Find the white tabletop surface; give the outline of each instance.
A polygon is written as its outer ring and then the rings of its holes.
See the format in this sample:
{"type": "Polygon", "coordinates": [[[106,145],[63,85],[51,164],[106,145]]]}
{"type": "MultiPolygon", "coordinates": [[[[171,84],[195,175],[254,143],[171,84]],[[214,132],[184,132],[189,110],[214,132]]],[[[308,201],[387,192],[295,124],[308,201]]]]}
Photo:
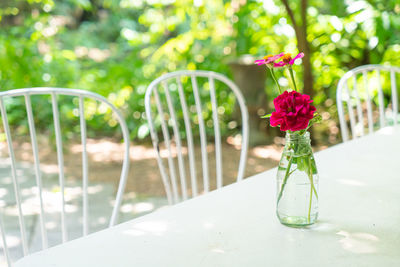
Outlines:
{"type": "Polygon", "coordinates": [[[379,132],[359,139],[335,146],[316,154],[316,159],[320,177],[320,214],[318,222],[311,227],[300,229],[292,228],[281,225],[275,215],[275,181],[276,169],[265,172],[219,190],[119,225],[115,227],[46,250],[21,259],[15,266],[67,267],[160,267],[225,266],[229,267],[290,266],[400,266],[400,128],[385,128],[379,132]]]}

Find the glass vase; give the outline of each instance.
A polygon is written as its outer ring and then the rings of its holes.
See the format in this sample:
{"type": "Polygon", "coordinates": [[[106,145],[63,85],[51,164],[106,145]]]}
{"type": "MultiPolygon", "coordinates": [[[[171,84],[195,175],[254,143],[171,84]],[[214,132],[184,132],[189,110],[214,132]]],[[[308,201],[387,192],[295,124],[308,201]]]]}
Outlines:
{"type": "Polygon", "coordinates": [[[278,168],[277,177],[277,193],[276,212],[279,219],[282,224],[289,226],[299,227],[313,224],[317,220],[318,214],[318,174],[311,146],[310,135],[308,131],[303,134],[295,133],[286,133],[286,142],[278,168]]]}

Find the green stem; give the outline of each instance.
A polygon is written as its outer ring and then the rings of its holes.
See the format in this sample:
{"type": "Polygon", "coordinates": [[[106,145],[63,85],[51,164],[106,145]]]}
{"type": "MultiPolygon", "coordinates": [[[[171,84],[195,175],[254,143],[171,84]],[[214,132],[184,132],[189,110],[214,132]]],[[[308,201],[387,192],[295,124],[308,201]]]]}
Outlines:
{"type": "Polygon", "coordinates": [[[289,176],[298,169],[296,167],[294,170],[289,173],[289,176]]]}
{"type": "Polygon", "coordinates": [[[310,190],[310,200],[309,204],[308,219],[308,223],[310,223],[310,217],[312,204],[313,192],[314,190],[314,193],[318,201],[318,195],[315,188],[313,181],[313,173],[311,160],[311,156],[309,156],[308,159],[309,169],[308,174],[310,181],[311,185],[310,190]]]}
{"type": "Polygon", "coordinates": [[[297,88],[294,76],[292,67],[289,65],[288,68],[289,73],[294,87],[295,92],[296,91],[298,91],[297,88]]]}
{"type": "Polygon", "coordinates": [[[284,189],[287,181],[290,175],[290,171],[292,163],[293,158],[293,154],[292,154],[289,160],[285,175],[280,191],[278,197],[277,202],[278,204],[282,196],[283,192],[284,189]]]}
{"type": "Polygon", "coordinates": [[[312,203],[313,191],[313,187],[311,187],[310,194],[309,210],[308,213],[308,223],[310,223],[310,218],[312,203]]]}
{"type": "Polygon", "coordinates": [[[274,71],[273,67],[268,67],[271,73],[271,75],[276,84],[278,88],[279,94],[283,93],[281,92],[281,88],[278,82],[274,73],[274,71]]]}
{"type": "Polygon", "coordinates": [[[311,160],[311,156],[309,156],[308,160],[309,158],[309,178],[311,185],[312,190],[313,190],[315,195],[318,201],[318,194],[315,188],[313,181],[313,174],[311,160]]]}

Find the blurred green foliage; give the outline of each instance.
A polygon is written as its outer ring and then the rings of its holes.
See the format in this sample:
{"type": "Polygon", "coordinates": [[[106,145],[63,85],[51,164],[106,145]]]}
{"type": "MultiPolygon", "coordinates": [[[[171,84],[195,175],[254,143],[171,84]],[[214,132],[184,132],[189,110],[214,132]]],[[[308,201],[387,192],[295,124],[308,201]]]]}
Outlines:
{"type": "MultiPolygon", "coordinates": [[[[0,5],[0,90],[30,87],[51,86],[86,89],[103,95],[124,112],[132,137],[142,139],[148,136],[144,114],[144,94],[149,83],[164,73],[184,69],[198,69],[211,70],[231,76],[228,63],[245,54],[260,56],[286,51],[297,53],[295,33],[282,3],[277,0],[233,0],[227,1],[199,0],[1,0],[0,5]]],[[[307,39],[310,44],[314,79],[315,103],[325,120],[320,128],[327,132],[328,141],[335,142],[338,135],[335,94],[338,80],[350,68],[369,63],[400,65],[400,3],[396,0],[344,0],[324,1],[310,0],[307,11],[308,29],[307,39]]],[[[11,121],[25,121],[25,113],[12,108],[11,121]]],[[[275,93],[272,80],[268,77],[265,93],[272,98],[275,93]]],[[[101,111],[95,109],[93,119],[88,122],[93,129],[102,130],[95,114],[101,111]]],[[[226,129],[231,117],[232,109],[227,109],[221,128],[226,129]]],[[[51,123],[51,112],[36,112],[51,123]]],[[[291,1],[296,17],[300,6],[299,1],[291,1]]],[[[65,100],[63,105],[77,105],[73,102],[65,100]]],[[[110,130],[104,134],[113,135],[116,131],[110,130]]],[[[294,67],[301,74],[301,67],[294,67]]],[[[46,122],[38,127],[47,127],[46,122]]],[[[67,127],[71,132],[75,127],[67,127]]]]}

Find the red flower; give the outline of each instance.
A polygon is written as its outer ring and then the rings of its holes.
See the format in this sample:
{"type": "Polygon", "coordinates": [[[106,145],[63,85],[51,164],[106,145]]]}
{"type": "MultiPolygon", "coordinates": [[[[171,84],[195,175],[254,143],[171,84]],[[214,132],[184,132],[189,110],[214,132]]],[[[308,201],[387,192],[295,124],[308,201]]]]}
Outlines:
{"type": "Polygon", "coordinates": [[[313,102],[308,95],[299,93],[295,91],[290,92],[286,91],[274,99],[274,104],[276,111],[271,114],[270,121],[271,126],[280,126],[280,131],[288,131],[286,130],[297,131],[302,130],[307,128],[309,121],[313,118],[316,108],[309,104],[313,102]]]}

